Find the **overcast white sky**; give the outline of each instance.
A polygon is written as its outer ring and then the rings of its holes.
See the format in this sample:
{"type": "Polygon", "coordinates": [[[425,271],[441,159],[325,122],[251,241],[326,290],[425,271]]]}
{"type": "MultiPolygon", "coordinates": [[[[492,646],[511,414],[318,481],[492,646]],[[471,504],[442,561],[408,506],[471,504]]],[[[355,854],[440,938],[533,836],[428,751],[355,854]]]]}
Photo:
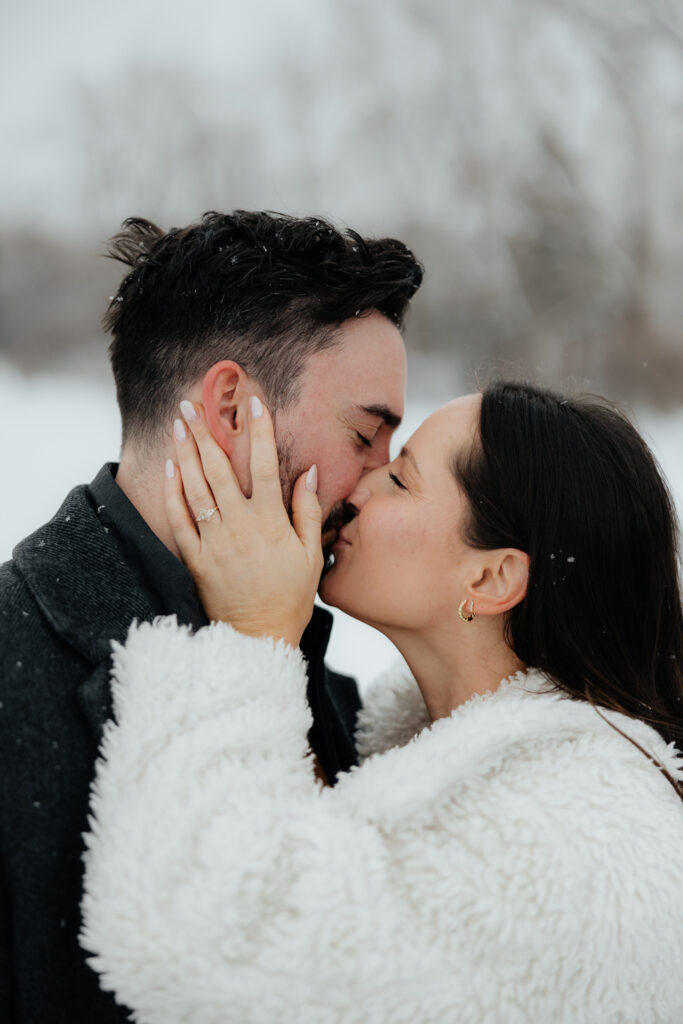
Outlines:
{"type": "MultiPolygon", "coordinates": [[[[453,193],[454,159],[496,165],[501,182],[535,140],[537,117],[545,118],[583,156],[585,184],[607,209],[623,174],[619,118],[610,107],[596,53],[561,11],[531,2],[455,0],[442,9],[431,0],[423,4],[381,0],[375,5],[343,0],[209,0],[120,0],[105,5],[98,0],[11,0],[5,7],[0,28],[0,130],[5,158],[0,165],[0,221],[17,220],[33,210],[36,223],[60,224],[78,207],[79,171],[87,164],[87,148],[102,148],[102,138],[86,139],[78,128],[78,90],[99,94],[99,131],[106,132],[108,114],[118,140],[122,101],[116,86],[134,67],[171,68],[190,74],[192,91],[217,132],[233,133],[241,115],[258,131],[260,147],[271,137],[279,158],[272,165],[300,167],[299,191],[283,192],[277,174],[270,175],[269,206],[291,207],[291,199],[323,205],[346,220],[376,209],[380,217],[420,192],[420,218],[430,216],[430,195],[437,222],[453,193]],[[290,82],[299,67],[304,88],[315,95],[304,122],[281,124],[284,66],[290,82]],[[301,192],[307,160],[323,180],[322,193],[301,192]],[[599,145],[598,160],[587,159],[599,145]]],[[[150,159],[161,134],[173,133],[172,115],[164,111],[165,122],[149,133],[149,147],[138,141],[140,124],[132,125],[131,138],[141,160],[150,159]]],[[[154,111],[153,82],[139,104],[154,111]]],[[[457,212],[461,226],[470,214],[462,199],[457,212]]]]}
{"type": "Polygon", "coordinates": [[[103,77],[137,59],[158,63],[180,63],[218,74],[227,67],[266,67],[272,48],[308,46],[324,38],[329,26],[319,0],[257,0],[251,3],[233,0],[120,0],[113,4],[92,0],[62,0],[58,5],[46,0],[16,0],[4,8],[0,41],[0,81],[5,96],[10,95],[13,101],[2,108],[2,128],[24,119],[36,119],[58,111],[62,88],[71,80],[103,77]]]}
{"type": "MultiPolygon", "coordinates": [[[[556,239],[559,215],[568,238],[563,252],[598,252],[600,271],[591,277],[604,308],[619,307],[643,238],[650,257],[638,283],[651,304],[652,324],[668,337],[678,336],[682,312],[683,235],[679,227],[683,190],[679,169],[683,155],[683,4],[670,0],[680,24],[669,31],[655,25],[654,8],[665,10],[667,0],[395,0],[119,0],[7,0],[0,14],[0,228],[71,232],[79,250],[93,259],[124,218],[136,214],[167,226],[191,222],[207,209],[266,208],[297,214],[321,214],[370,234],[404,237],[428,265],[421,302],[443,302],[458,274],[464,330],[485,298],[492,317],[508,318],[513,336],[533,326],[533,311],[510,242],[542,246],[543,232],[556,239]]],[[[590,306],[583,287],[572,308],[606,320],[599,301],[590,306]]]]}
{"type": "Polygon", "coordinates": [[[249,4],[236,0],[196,0],[192,4],[173,0],[117,0],[114,4],[93,0],[11,0],[4,6],[0,24],[0,135],[4,157],[0,164],[0,221],[13,221],[34,210],[58,225],[65,211],[49,206],[49,196],[59,205],[60,197],[70,193],[69,180],[78,164],[79,154],[73,150],[77,139],[73,124],[75,91],[81,88],[113,87],[117,75],[123,76],[135,65],[187,69],[201,81],[239,77],[245,82],[243,95],[234,97],[234,103],[247,103],[249,90],[261,91],[269,85],[274,53],[308,56],[329,43],[330,24],[320,0],[258,0],[249,4]]]}
{"type": "MultiPolygon", "coordinates": [[[[173,114],[153,94],[169,84],[162,73],[139,97],[138,111],[162,110],[160,125],[131,113],[129,137],[125,136],[126,101],[118,87],[135,68],[174,69],[193,95],[194,109],[179,109],[177,121],[205,114],[214,134],[233,146],[241,123],[248,125],[258,143],[256,159],[267,168],[267,189],[237,196],[231,184],[204,192],[229,206],[248,202],[280,209],[312,208],[350,222],[375,213],[381,223],[413,201],[419,219],[442,223],[445,204],[453,203],[461,230],[473,216],[473,231],[487,215],[503,225],[508,177],[514,191],[517,165],[534,164],[539,124],[547,124],[579,162],[582,189],[591,195],[605,217],[629,201],[631,128],[610,78],[621,31],[646,19],[649,0],[602,0],[595,11],[597,25],[605,15],[606,33],[580,14],[584,0],[562,5],[533,0],[335,0],[177,0],[6,0],[0,20],[0,136],[4,158],[0,163],[0,224],[27,218],[38,226],[62,225],[77,213],[89,150],[107,156],[106,135],[110,117],[116,152],[130,145],[132,161],[160,161],[157,190],[174,186],[168,138],[174,133],[173,114]],[[481,191],[489,208],[468,207],[467,189],[456,184],[463,163],[465,176],[479,169],[492,178],[481,191]],[[88,140],[81,124],[83,92],[95,96],[98,124],[88,140]],[[311,102],[287,101],[286,88],[296,96],[296,71],[311,102]]],[[[643,101],[657,113],[641,127],[652,168],[678,162],[680,146],[681,49],[663,46],[637,62],[626,52],[622,90],[643,79],[643,101]]],[[[131,171],[124,206],[132,195],[145,206],[151,189],[138,187],[131,171]]],[[[107,196],[107,225],[115,224],[120,212],[107,196]]],[[[210,154],[219,168],[227,165],[226,152],[213,149],[210,154]]],[[[177,216],[196,216],[201,210],[189,203],[177,216]]],[[[651,204],[663,189],[653,180],[651,204]]],[[[173,212],[182,204],[173,194],[168,201],[173,212]]],[[[644,29],[636,28],[636,39],[650,38],[644,29]]],[[[192,191],[184,178],[179,193],[192,191]]]]}

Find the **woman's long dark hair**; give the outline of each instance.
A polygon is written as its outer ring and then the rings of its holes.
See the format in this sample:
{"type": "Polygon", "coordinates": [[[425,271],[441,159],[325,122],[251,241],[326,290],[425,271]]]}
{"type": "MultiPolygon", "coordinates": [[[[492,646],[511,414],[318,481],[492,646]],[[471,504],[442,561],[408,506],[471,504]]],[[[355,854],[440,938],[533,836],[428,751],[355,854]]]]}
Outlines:
{"type": "MultiPolygon", "coordinates": [[[[683,751],[683,621],[677,549],[677,522],[672,500],[652,452],[623,413],[595,396],[565,397],[528,384],[497,382],[483,390],[479,438],[467,454],[455,459],[453,470],[470,504],[466,541],[481,550],[513,546],[531,556],[527,597],[508,613],[506,627],[508,644],[525,664],[541,669],[568,695],[643,720],[683,751]]],[[[682,797],[683,788],[666,773],[682,797]]]]}

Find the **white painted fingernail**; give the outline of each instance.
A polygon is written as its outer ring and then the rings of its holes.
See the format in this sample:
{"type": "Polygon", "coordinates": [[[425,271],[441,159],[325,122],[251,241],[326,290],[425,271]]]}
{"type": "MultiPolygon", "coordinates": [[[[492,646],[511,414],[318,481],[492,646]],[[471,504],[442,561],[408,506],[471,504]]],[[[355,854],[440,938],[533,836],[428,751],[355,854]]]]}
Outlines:
{"type": "Polygon", "coordinates": [[[177,440],[181,441],[186,439],[187,433],[185,427],[181,419],[175,419],[174,424],[174,433],[177,440]]]}
{"type": "Polygon", "coordinates": [[[317,491],[318,476],[317,465],[313,464],[310,468],[307,474],[305,484],[308,491],[314,493],[317,491]]]}
{"type": "Polygon", "coordinates": [[[166,461],[165,468],[166,478],[170,480],[174,478],[175,472],[175,467],[173,462],[169,457],[166,461]]]}
{"type": "Polygon", "coordinates": [[[262,416],[263,410],[263,406],[261,402],[257,396],[253,395],[250,398],[250,407],[252,418],[258,418],[262,416]]]}
{"type": "Polygon", "coordinates": [[[198,419],[198,416],[193,404],[187,400],[183,400],[180,404],[180,408],[184,418],[185,418],[186,422],[190,423],[198,419]]]}

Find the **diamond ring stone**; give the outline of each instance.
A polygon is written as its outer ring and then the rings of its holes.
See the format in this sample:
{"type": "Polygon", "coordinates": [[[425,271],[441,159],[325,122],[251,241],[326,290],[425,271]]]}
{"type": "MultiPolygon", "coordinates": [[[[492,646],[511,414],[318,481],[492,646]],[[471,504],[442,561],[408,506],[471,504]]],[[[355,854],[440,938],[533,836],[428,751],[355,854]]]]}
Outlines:
{"type": "Polygon", "coordinates": [[[200,522],[209,521],[212,517],[219,509],[215,507],[214,508],[200,509],[198,514],[195,519],[196,522],[200,522]]]}

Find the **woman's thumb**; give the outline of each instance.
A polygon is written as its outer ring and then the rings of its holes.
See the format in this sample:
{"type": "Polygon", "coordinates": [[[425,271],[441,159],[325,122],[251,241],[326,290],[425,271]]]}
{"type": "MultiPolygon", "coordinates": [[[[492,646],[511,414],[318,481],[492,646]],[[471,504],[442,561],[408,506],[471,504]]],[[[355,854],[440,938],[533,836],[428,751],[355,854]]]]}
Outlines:
{"type": "Polygon", "coordinates": [[[321,552],[321,534],[322,512],[317,496],[317,467],[314,463],[306,473],[301,475],[296,481],[292,496],[292,519],[294,528],[304,548],[310,552],[321,552]]]}

